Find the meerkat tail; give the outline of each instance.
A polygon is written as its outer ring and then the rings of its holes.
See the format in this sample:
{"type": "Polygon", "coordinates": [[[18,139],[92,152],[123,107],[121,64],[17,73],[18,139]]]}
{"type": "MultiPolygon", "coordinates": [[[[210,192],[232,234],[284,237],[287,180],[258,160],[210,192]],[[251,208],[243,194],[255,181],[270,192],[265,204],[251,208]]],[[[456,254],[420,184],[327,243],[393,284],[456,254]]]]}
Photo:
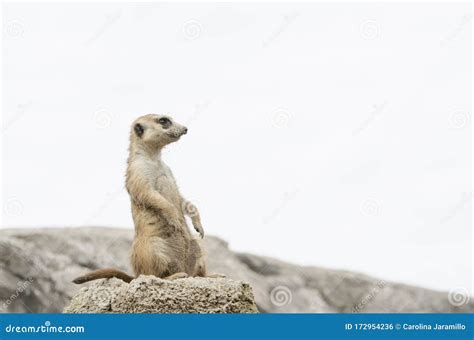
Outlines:
{"type": "Polygon", "coordinates": [[[75,278],[72,282],[77,284],[81,284],[90,281],[98,279],[109,278],[117,278],[122,280],[128,283],[132,281],[135,278],[123,272],[116,269],[109,268],[105,269],[101,269],[91,272],[79,277],[75,278]]]}

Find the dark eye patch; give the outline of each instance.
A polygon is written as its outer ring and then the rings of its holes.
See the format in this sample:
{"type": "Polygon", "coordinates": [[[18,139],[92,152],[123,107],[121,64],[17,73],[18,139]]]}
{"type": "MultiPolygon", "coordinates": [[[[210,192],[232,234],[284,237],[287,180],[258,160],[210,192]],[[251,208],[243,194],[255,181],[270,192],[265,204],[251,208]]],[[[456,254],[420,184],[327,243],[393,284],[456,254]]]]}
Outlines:
{"type": "Polygon", "coordinates": [[[136,125],[135,123],[134,130],[137,136],[141,138],[144,132],[144,127],[139,123],[137,123],[136,125]]]}
{"type": "Polygon", "coordinates": [[[158,119],[157,118],[157,123],[158,123],[165,129],[169,128],[172,124],[171,120],[169,118],[163,117],[158,119]]]}

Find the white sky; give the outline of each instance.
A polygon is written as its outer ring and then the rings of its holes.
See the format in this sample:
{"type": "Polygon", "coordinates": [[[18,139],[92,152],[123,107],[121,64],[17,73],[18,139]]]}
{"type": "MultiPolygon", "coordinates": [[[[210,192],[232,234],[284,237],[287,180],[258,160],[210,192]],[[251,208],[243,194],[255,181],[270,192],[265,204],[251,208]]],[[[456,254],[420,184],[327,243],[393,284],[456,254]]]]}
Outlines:
{"type": "Polygon", "coordinates": [[[168,113],[190,128],[187,136],[166,150],[164,158],[173,170],[184,195],[195,202],[200,209],[206,232],[226,239],[233,249],[271,256],[296,263],[359,271],[383,278],[445,290],[462,287],[472,291],[471,188],[471,33],[472,11],[469,4],[369,4],[361,5],[327,4],[99,4],[9,4],[4,6],[3,63],[3,187],[3,227],[68,226],[96,225],[132,228],[129,200],[124,185],[129,125],[134,118],[145,113],[168,113]]]}

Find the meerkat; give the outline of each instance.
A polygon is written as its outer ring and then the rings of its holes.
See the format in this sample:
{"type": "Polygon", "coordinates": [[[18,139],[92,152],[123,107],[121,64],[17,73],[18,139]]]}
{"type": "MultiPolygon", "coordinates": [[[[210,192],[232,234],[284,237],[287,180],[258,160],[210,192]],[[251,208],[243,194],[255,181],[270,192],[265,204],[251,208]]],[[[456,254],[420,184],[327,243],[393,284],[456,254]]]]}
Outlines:
{"type": "Polygon", "coordinates": [[[119,270],[110,268],[97,270],[76,278],[72,281],[78,284],[97,279],[114,277],[129,282],[140,275],[150,275],[171,280],[191,276],[212,277],[217,278],[226,276],[221,274],[207,274],[204,256],[198,237],[192,236],[184,215],[189,216],[195,229],[203,239],[204,232],[198,210],[180,194],[174,177],[170,169],[161,158],[162,149],[168,144],[178,141],[187,131],[186,127],[175,122],[171,117],[153,114],[149,114],[137,118],[133,123],[130,134],[130,142],[128,164],[126,175],[126,187],[131,199],[132,215],[135,227],[135,234],[132,246],[131,262],[135,277],[129,275],[119,270]]]}

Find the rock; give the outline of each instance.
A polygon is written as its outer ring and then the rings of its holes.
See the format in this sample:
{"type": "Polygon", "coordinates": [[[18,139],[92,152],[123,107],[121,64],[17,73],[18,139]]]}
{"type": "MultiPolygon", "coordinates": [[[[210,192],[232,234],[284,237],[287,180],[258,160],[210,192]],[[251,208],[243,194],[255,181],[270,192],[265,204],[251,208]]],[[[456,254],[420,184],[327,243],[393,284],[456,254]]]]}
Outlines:
{"type": "Polygon", "coordinates": [[[73,298],[69,306],[65,308],[64,313],[254,313],[258,312],[251,289],[248,283],[226,279],[194,278],[179,279],[172,281],[160,279],[153,276],[146,276],[142,275],[128,284],[118,279],[100,280],[87,287],[81,289],[73,298]]]}
{"type": "MultiPolygon", "coordinates": [[[[226,242],[218,238],[205,236],[204,242],[208,255],[209,271],[226,274],[229,279],[248,282],[252,288],[259,311],[271,313],[304,313],[327,312],[366,313],[394,312],[465,313],[474,312],[474,300],[462,291],[442,292],[391,282],[357,273],[323,268],[298,266],[267,257],[236,253],[230,250],[226,242]]],[[[57,313],[62,311],[81,287],[93,287],[103,281],[78,286],[70,282],[73,278],[98,268],[112,267],[131,273],[129,255],[133,234],[132,230],[112,228],[89,227],[85,228],[49,228],[0,230],[0,311],[9,312],[57,313]]]]}

